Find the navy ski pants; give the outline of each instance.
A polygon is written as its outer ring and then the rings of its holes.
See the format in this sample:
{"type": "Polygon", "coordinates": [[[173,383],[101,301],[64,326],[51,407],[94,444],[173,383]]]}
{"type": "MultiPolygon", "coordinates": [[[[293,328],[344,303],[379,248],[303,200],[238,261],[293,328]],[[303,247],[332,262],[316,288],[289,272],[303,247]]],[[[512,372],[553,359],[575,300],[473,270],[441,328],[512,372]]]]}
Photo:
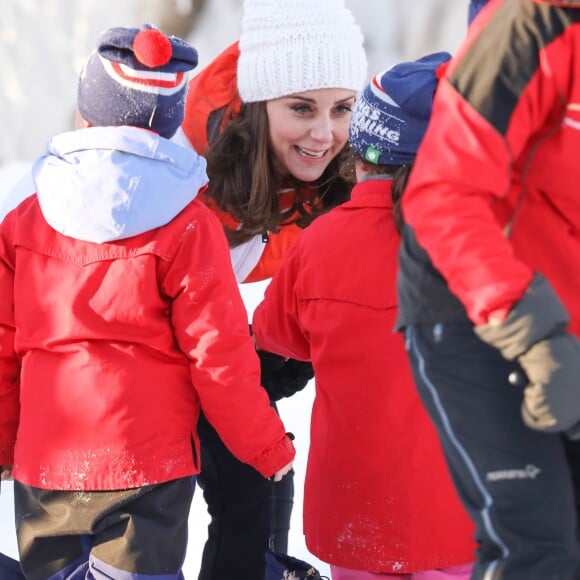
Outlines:
{"type": "Polygon", "coordinates": [[[522,373],[520,366],[502,358],[498,351],[477,339],[469,322],[408,327],[406,331],[406,345],[418,391],[437,429],[453,479],[462,501],[476,525],[479,548],[472,578],[476,580],[571,580],[580,578],[580,543],[578,537],[578,507],[580,495],[580,442],[571,442],[558,435],[540,433],[527,428],[520,417],[523,383],[516,387],[508,379],[511,373],[522,373]]]}

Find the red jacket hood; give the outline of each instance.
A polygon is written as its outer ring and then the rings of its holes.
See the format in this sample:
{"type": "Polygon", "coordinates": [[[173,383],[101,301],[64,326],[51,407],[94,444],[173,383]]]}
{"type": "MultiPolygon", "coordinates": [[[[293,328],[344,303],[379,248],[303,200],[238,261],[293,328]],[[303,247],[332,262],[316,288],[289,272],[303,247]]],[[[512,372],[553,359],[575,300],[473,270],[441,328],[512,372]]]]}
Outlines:
{"type": "Polygon", "coordinates": [[[218,55],[211,63],[190,80],[188,91],[184,120],[181,127],[194,148],[199,154],[203,154],[208,144],[208,124],[212,112],[223,109],[221,129],[230,118],[238,114],[242,103],[237,90],[237,65],[239,54],[238,42],[235,42],[218,55]]]}

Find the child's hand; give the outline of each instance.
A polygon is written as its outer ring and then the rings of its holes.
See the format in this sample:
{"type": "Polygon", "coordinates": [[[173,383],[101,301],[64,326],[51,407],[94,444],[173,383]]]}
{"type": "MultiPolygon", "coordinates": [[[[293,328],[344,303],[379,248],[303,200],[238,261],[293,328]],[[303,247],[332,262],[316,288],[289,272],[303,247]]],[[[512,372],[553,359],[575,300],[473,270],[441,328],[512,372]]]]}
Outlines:
{"type": "Polygon", "coordinates": [[[272,476],[272,480],[275,482],[280,482],[284,475],[285,475],[291,470],[293,465],[293,461],[289,463],[284,467],[278,471],[272,476]]]}
{"type": "Polygon", "coordinates": [[[0,466],[0,481],[6,481],[11,480],[13,479],[12,474],[12,467],[11,465],[9,466],[0,466]]]}

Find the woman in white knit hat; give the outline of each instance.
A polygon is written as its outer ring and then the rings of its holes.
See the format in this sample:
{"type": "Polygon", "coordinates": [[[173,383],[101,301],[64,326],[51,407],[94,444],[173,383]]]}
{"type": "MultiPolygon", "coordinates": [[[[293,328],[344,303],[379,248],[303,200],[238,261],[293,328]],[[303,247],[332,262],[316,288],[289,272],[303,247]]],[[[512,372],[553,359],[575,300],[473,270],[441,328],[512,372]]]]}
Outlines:
{"type": "MultiPolygon", "coordinates": [[[[351,187],[338,174],[338,157],[348,139],[348,128],[355,97],[366,81],[367,66],[362,33],[342,0],[245,0],[241,40],[228,48],[190,82],[183,129],[194,148],[207,157],[210,182],[205,199],[221,220],[230,244],[233,267],[240,283],[269,279],[275,272],[281,259],[298,235],[316,216],[348,199],[351,187]]],[[[268,546],[285,553],[293,498],[292,473],[275,485],[235,459],[225,447],[207,420],[202,417],[199,427],[202,444],[202,472],[199,478],[212,520],[204,552],[199,580],[219,580],[236,577],[257,580],[264,577],[264,554],[268,546]]],[[[304,387],[313,375],[311,364],[261,353],[262,381],[273,402],[304,387]]]]}

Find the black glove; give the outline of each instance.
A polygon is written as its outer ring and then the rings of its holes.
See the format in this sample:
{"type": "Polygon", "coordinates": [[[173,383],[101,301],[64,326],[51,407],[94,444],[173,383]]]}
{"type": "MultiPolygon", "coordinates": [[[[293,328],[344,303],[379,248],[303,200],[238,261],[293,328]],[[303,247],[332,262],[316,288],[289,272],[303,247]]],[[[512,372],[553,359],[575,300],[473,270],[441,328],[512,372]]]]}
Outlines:
{"type": "Polygon", "coordinates": [[[580,439],[580,345],[574,335],[566,331],[569,320],[567,311],[547,280],[537,273],[523,297],[512,309],[504,322],[498,323],[489,322],[474,329],[480,339],[498,349],[507,360],[517,360],[526,374],[528,383],[525,387],[522,408],[522,417],[528,427],[545,432],[566,432],[569,438],[580,439]]]}
{"type": "Polygon", "coordinates": [[[290,396],[303,389],[314,376],[313,366],[310,362],[299,361],[291,358],[287,359],[266,351],[257,350],[261,364],[261,383],[268,393],[271,400],[276,401],[282,398],[290,396]]]}

